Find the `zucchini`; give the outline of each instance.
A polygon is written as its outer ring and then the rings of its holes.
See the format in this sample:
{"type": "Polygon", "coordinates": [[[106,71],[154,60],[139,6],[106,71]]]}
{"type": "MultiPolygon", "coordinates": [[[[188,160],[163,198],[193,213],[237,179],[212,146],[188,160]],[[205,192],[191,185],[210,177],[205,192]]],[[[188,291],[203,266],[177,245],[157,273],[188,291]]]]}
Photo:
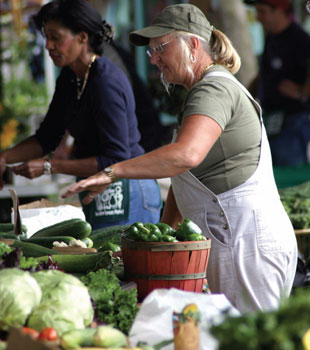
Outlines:
{"type": "Polygon", "coordinates": [[[35,257],[33,258],[49,255],[55,254],[55,255],[60,253],[56,251],[39,245],[34,243],[26,242],[18,240],[14,240],[13,244],[9,246],[14,248],[18,248],[21,247],[23,255],[26,257],[35,257]]]}
{"type": "MultiPolygon", "coordinates": [[[[14,231],[14,224],[12,223],[0,223],[0,232],[5,232],[14,231]]],[[[22,231],[25,233],[27,233],[27,226],[23,224],[21,225],[22,227],[22,231]]]]}
{"type": "Polygon", "coordinates": [[[89,236],[93,242],[93,247],[95,248],[99,248],[103,243],[108,242],[109,242],[120,245],[121,243],[121,234],[131,225],[114,225],[116,226],[111,226],[95,230],[93,230],[89,236]]]}
{"type": "Polygon", "coordinates": [[[53,242],[57,241],[62,242],[64,242],[69,245],[70,241],[75,240],[75,238],[71,236],[55,236],[51,237],[36,237],[24,238],[20,238],[22,241],[27,242],[33,243],[52,249],[53,247],[53,242]]]}
{"type": "MultiPolygon", "coordinates": [[[[103,268],[107,269],[111,267],[113,263],[112,252],[106,251],[101,253],[76,254],[62,254],[52,255],[52,261],[57,262],[60,269],[68,273],[86,273],[90,271],[95,271],[99,269],[103,268]]],[[[42,261],[47,262],[48,260],[48,256],[42,256],[35,259],[40,262],[42,261]]]]}
{"type": "Polygon", "coordinates": [[[43,228],[34,233],[30,238],[41,237],[67,236],[71,236],[77,239],[83,239],[87,237],[91,232],[91,225],[84,220],[77,218],[73,219],[69,219],[43,228]]]}

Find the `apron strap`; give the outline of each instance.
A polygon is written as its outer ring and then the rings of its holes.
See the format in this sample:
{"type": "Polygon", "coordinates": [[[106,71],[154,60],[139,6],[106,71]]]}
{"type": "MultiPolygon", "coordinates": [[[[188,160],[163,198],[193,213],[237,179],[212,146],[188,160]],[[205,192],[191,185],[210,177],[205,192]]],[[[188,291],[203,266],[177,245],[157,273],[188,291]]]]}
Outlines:
{"type": "Polygon", "coordinates": [[[204,79],[209,76],[213,76],[224,77],[229,79],[238,85],[241,89],[247,96],[252,102],[256,109],[259,115],[261,122],[262,120],[262,110],[260,106],[256,100],[255,100],[247,89],[232,75],[226,72],[214,71],[215,72],[211,72],[205,75],[204,79]]]}

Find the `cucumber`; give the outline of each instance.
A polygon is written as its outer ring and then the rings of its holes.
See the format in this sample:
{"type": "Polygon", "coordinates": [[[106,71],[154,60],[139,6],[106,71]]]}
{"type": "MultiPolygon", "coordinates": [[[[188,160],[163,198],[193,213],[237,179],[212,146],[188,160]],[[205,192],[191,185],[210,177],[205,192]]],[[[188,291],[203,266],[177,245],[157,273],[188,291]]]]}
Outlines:
{"type": "MultiPolygon", "coordinates": [[[[76,254],[62,254],[52,255],[52,261],[58,263],[59,268],[63,270],[68,273],[86,273],[90,271],[95,271],[102,268],[106,268],[107,269],[111,267],[113,263],[111,252],[107,251],[100,253],[76,254]]],[[[48,256],[42,256],[35,259],[38,261],[43,261],[48,262],[48,256]]]]}
{"type": "MultiPolygon", "coordinates": [[[[0,223],[0,232],[6,232],[13,231],[14,229],[14,224],[12,223],[0,223]]],[[[26,233],[27,233],[27,226],[23,224],[21,225],[22,227],[22,231],[26,233]]]]}
{"type": "Polygon", "coordinates": [[[106,242],[109,242],[120,245],[121,243],[121,234],[131,225],[118,225],[114,226],[111,226],[104,228],[93,230],[89,236],[93,242],[93,247],[96,248],[100,247],[100,245],[106,242]]]}
{"type": "Polygon", "coordinates": [[[13,244],[9,245],[14,248],[18,248],[21,247],[23,255],[26,257],[35,257],[33,258],[49,255],[55,255],[60,254],[60,253],[56,251],[39,245],[34,243],[19,241],[21,240],[14,240],[13,244]]]}
{"type": "Polygon", "coordinates": [[[18,239],[18,236],[15,234],[11,232],[13,231],[8,231],[10,232],[0,232],[0,238],[7,239],[18,239]]]}
{"type": "Polygon", "coordinates": [[[45,227],[39,230],[32,235],[31,238],[40,237],[68,236],[72,236],[76,239],[83,239],[87,237],[91,232],[91,225],[84,220],[77,218],[71,219],[63,221],[53,225],[45,227]]]}
{"type": "Polygon", "coordinates": [[[53,247],[53,242],[57,241],[62,242],[64,242],[69,245],[70,241],[75,240],[75,238],[71,236],[55,236],[51,237],[35,237],[25,238],[21,238],[22,241],[26,242],[33,243],[52,249],[53,247]]]}
{"type": "Polygon", "coordinates": [[[67,332],[63,334],[60,340],[60,344],[63,349],[74,349],[87,346],[93,347],[94,345],[93,339],[96,332],[96,328],[85,328],[83,329],[75,329],[67,332]]]}

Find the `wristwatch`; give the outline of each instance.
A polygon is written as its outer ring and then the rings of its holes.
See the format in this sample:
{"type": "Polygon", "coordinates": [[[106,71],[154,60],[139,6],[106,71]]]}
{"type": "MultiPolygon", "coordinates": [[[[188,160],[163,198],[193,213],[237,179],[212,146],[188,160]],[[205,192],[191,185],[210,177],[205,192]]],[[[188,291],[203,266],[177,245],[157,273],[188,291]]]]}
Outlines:
{"type": "Polygon", "coordinates": [[[114,169],[110,167],[107,167],[103,170],[111,180],[113,183],[116,179],[116,177],[114,173],[114,169]]]}
{"type": "Polygon", "coordinates": [[[50,161],[46,159],[45,161],[44,159],[43,168],[43,174],[47,175],[51,175],[51,163],[50,161]]]}

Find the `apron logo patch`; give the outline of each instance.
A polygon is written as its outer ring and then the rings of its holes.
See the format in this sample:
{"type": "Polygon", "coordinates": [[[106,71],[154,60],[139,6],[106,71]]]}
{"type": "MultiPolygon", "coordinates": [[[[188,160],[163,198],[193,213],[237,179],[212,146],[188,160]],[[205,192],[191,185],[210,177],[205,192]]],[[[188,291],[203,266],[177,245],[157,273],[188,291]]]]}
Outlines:
{"type": "Polygon", "coordinates": [[[124,213],[123,202],[124,198],[123,193],[123,183],[120,181],[118,181],[109,186],[106,190],[95,198],[96,202],[96,207],[95,216],[112,215],[123,215],[124,213]]]}
{"type": "MultiPolygon", "coordinates": [[[[82,203],[83,211],[84,212],[86,221],[93,225],[105,224],[109,222],[113,223],[119,221],[128,220],[129,214],[130,194],[129,179],[121,179],[112,184],[102,193],[98,194],[92,202],[86,205],[82,203]]],[[[86,190],[85,192],[79,193],[79,197],[81,202],[87,193],[86,190]]]]}

